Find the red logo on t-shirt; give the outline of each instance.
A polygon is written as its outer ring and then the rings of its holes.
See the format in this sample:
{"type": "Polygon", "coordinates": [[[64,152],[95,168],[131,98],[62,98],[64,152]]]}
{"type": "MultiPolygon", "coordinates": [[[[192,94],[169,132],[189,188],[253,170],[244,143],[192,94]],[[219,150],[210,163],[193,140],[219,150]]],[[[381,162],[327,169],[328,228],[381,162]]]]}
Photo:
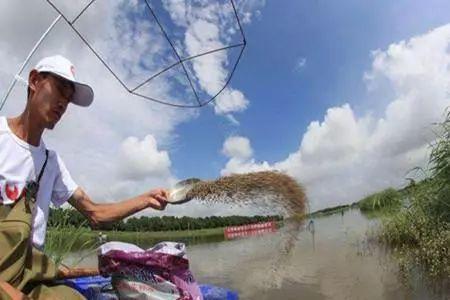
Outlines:
{"type": "Polygon", "coordinates": [[[13,187],[13,189],[11,189],[8,183],[7,183],[5,187],[5,193],[8,198],[13,201],[16,201],[19,195],[18,187],[14,184],[13,187]]]}

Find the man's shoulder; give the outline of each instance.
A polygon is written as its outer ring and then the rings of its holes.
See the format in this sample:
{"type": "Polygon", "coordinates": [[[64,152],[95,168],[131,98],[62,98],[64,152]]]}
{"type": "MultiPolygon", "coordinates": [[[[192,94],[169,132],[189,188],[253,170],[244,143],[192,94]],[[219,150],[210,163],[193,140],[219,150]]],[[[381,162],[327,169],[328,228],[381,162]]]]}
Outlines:
{"type": "Polygon", "coordinates": [[[47,149],[49,148],[45,149],[48,151],[48,157],[49,161],[51,161],[55,163],[58,163],[61,159],[61,158],[58,153],[54,150],[52,149],[47,149]]]}
{"type": "Polygon", "coordinates": [[[65,165],[63,159],[58,153],[56,150],[51,149],[47,149],[48,151],[48,162],[55,165],[60,167],[65,165]]]}

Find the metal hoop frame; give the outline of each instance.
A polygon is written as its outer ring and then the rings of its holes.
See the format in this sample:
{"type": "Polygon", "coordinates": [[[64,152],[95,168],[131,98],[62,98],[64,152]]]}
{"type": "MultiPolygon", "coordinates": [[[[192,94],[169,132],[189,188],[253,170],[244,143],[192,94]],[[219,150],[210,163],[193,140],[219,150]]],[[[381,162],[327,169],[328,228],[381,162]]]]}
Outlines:
{"type": "Polygon", "coordinates": [[[219,94],[227,87],[231,80],[239,63],[245,48],[247,44],[245,36],[235,5],[234,0],[229,0],[232,6],[233,10],[239,29],[240,34],[242,38],[242,42],[224,47],[212,50],[185,58],[182,58],[176,50],[166,31],[153,10],[148,0],[144,0],[151,13],[178,60],[178,61],[158,72],[139,84],[135,87],[130,89],[111,68],[101,56],[74,26],[75,23],[96,0],[91,0],[71,22],[50,0],[46,0],[49,5],[59,14],[36,43],[30,52],[11,82],[4,96],[0,105],[1,111],[6,101],[17,81],[24,81],[20,75],[31,58],[49,33],[62,17],[66,22],[83,42],[87,46],[106,68],[128,92],[141,98],[169,106],[185,108],[197,108],[202,107],[214,101],[219,94]],[[214,95],[206,101],[201,102],[184,63],[199,57],[237,47],[241,47],[239,54],[222,88],[214,95]],[[184,73],[195,96],[197,103],[196,105],[185,105],[170,102],[140,94],[135,91],[160,75],[181,64],[184,73]]]}
{"type": "Polygon", "coordinates": [[[128,87],[111,68],[104,59],[83,36],[74,26],[75,23],[96,0],[91,0],[75,18],[71,21],[53,4],[51,0],[46,0],[51,7],[61,16],[77,35],[116,79],[129,93],[148,100],[167,105],[176,107],[193,108],[202,107],[214,101],[219,94],[228,86],[240,60],[247,43],[245,37],[244,32],[235,5],[234,0],[229,0],[238,25],[240,34],[242,38],[242,42],[224,47],[212,50],[185,58],[181,58],[181,57],[175,48],[174,44],[169,37],[166,30],[159,20],[154,10],[151,6],[148,0],[144,0],[146,5],[161,31],[168,42],[173,52],[177,59],[177,61],[147,79],[133,88],[128,87]],[[241,48],[238,56],[222,88],[210,98],[205,101],[201,101],[194,86],[191,78],[185,66],[185,62],[192,60],[199,57],[221,51],[225,51],[237,47],[241,48]],[[195,97],[197,104],[189,105],[178,104],[144,95],[137,92],[138,89],[157,77],[180,64],[184,74],[195,97]]]}

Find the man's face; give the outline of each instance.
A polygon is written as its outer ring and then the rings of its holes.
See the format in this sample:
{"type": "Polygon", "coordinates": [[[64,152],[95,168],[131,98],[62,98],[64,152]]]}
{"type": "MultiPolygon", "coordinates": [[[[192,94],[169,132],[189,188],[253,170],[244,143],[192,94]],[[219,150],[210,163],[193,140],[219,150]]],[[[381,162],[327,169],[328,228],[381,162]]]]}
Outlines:
{"type": "Polygon", "coordinates": [[[37,73],[29,76],[33,83],[29,85],[34,92],[30,100],[31,102],[31,109],[38,117],[40,121],[44,123],[43,126],[48,129],[53,129],[56,124],[65,112],[74,92],[74,88],[73,83],[50,73],[37,73]]]}

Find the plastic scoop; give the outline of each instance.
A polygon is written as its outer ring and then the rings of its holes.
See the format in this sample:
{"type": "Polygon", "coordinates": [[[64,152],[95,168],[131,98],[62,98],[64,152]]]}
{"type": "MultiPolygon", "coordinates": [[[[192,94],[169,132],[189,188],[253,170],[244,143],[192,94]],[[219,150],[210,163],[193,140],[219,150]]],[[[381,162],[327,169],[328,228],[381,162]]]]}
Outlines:
{"type": "Polygon", "coordinates": [[[186,197],[188,192],[192,189],[195,184],[201,181],[200,179],[196,178],[190,178],[176,183],[174,187],[169,190],[169,196],[167,200],[168,203],[173,204],[182,204],[192,200],[192,198],[188,198],[186,197]]]}

